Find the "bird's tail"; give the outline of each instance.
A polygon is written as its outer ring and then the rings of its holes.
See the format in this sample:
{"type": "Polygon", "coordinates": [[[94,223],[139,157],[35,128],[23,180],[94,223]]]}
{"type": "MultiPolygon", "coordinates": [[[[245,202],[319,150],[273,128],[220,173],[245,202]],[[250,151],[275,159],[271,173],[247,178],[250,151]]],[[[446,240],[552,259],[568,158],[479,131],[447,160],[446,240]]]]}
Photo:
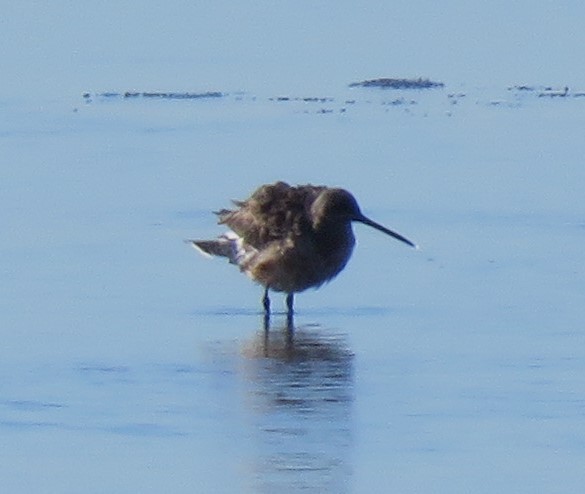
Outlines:
{"type": "Polygon", "coordinates": [[[207,257],[217,256],[228,258],[229,262],[233,264],[238,264],[241,248],[240,244],[241,240],[236,235],[228,235],[226,234],[214,240],[186,240],[186,242],[194,247],[194,248],[207,257]]]}

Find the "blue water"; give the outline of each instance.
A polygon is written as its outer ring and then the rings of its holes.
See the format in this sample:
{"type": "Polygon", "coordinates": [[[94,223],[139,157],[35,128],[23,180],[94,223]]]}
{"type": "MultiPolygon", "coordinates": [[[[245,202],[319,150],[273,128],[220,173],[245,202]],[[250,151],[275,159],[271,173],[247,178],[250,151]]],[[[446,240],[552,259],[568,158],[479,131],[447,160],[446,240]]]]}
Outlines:
{"type": "MultiPolygon", "coordinates": [[[[585,85],[578,50],[581,4],[492,4],[488,6],[368,3],[369,7],[307,3],[179,3],[164,9],[154,4],[70,5],[64,1],[45,6],[33,2],[8,5],[0,49],[7,65],[0,94],[2,160],[0,182],[3,235],[0,241],[0,474],[4,491],[15,493],[230,492],[581,492],[585,479],[585,350],[582,245],[585,239],[583,114],[585,85]],[[261,290],[226,262],[204,259],[182,242],[187,238],[211,238],[222,231],[211,212],[248,195],[260,184],[278,180],[344,186],[353,192],[367,215],[419,243],[418,252],[358,224],[354,229],[359,243],[347,268],[333,283],[297,296],[294,334],[287,329],[284,315],[276,313],[266,334],[260,309],[261,290]],[[421,77],[445,82],[445,87],[421,92],[349,88],[349,83],[376,77],[421,77]],[[178,99],[108,96],[105,92],[221,92],[221,97],[178,99]]],[[[283,297],[275,293],[272,306],[283,311],[283,297]]]]}

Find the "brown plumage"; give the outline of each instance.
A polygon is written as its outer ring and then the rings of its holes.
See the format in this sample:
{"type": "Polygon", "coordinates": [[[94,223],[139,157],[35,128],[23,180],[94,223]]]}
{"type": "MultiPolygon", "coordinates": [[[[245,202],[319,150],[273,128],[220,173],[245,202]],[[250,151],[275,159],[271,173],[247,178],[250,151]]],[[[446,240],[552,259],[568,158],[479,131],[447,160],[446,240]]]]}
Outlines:
{"type": "Polygon", "coordinates": [[[206,255],[226,257],[251,278],[265,287],[263,302],[266,314],[270,312],[269,289],[287,293],[287,306],[290,315],[293,309],[293,294],[312,287],[316,288],[335,277],[345,266],[351,255],[355,242],[350,222],[357,221],[370,226],[414,247],[414,243],[402,236],[374,222],[363,215],[354,197],[344,189],[307,185],[293,187],[281,181],[271,185],[262,185],[246,201],[233,201],[238,209],[217,211],[219,222],[232,230],[214,240],[189,240],[192,245],[206,255]]]}

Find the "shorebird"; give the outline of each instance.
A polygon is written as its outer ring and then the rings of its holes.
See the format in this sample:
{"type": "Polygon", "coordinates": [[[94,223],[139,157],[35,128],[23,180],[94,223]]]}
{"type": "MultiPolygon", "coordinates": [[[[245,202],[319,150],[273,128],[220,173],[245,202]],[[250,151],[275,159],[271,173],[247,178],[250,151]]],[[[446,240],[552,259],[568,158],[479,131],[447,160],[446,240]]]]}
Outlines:
{"type": "Polygon", "coordinates": [[[283,182],[261,186],[246,201],[232,201],[237,209],[225,209],[215,212],[219,219],[218,224],[225,225],[231,230],[213,240],[189,240],[185,241],[207,256],[218,256],[226,258],[248,276],[265,288],[262,300],[265,314],[270,315],[269,290],[286,293],[286,303],[289,317],[293,312],[294,294],[310,288],[315,288],[332,279],[342,271],[350,258],[355,242],[351,222],[361,222],[415,248],[415,244],[403,236],[371,220],[362,213],[354,196],[344,189],[309,185],[291,186],[283,182]]]}

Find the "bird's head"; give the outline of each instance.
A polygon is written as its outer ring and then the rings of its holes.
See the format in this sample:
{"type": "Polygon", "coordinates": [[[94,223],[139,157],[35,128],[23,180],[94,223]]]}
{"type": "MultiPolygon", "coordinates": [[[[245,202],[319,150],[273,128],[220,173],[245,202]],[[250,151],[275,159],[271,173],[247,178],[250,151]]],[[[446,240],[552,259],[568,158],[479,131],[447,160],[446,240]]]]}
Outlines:
{"type": "Polygon", "coordinates": [[[416,244],[399,234],[375,222],[364,215],[361,210],[354,196],[346,190],[339,188],[325,188],[316,198],[311,207],[311,215],[313,219],[313,224],[316,229],[328,225],[348,225],[353,221],[359,222],[369,226],[409,245],[416,248],[416,244]]]}

